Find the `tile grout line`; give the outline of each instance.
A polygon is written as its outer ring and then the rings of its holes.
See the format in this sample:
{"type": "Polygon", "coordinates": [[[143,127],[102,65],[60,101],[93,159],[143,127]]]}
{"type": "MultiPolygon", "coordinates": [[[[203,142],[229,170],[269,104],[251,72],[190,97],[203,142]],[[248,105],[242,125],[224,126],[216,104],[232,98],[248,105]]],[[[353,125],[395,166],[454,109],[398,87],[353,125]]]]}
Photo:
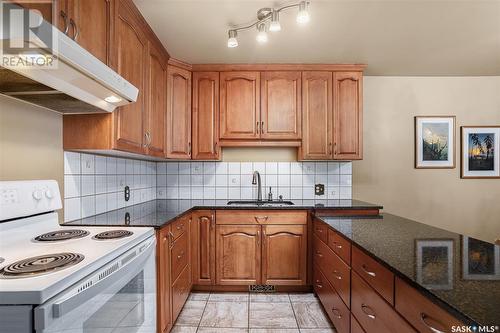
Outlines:
{"type": "Polygon", "coordinates": [[[202,319],[203,319],[203,315],[204,315],[208,304],[211,293],[212,292],[208,292],[208,296],[206,301],[205,304],[203,311],[197,326],[196,329],[195,333],[197,333],[200,327],[202,319]]]}
{"type": "Polygon", "coordinates": [[[288,293],[288,297],[290,302],[290,305],[292,309],[293,315],[294,313],[294,317],[297,327],[300,333],[301,330],[299,326],[298,320],[296,315],[295,310],[293,306],[293,304],[291,300],[290,293],[288,293]]]}

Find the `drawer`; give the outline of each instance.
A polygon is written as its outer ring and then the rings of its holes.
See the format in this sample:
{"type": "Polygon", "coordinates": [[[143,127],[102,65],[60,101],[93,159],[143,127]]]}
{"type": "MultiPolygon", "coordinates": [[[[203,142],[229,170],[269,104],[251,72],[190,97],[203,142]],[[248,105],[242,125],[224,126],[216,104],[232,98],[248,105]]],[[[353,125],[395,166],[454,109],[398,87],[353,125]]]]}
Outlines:
{"type": "Polygon", "coordinates": [[[316,236],[315,235],[313,253],[315,262],[322,271],[327,279],[337,292],[348,307],[350,307],[350,269],[333,251],[316,236]]]}
{"type": "Polygon", "coordinates": [[[216,213],[216,224],[235,224],[239,225],[250,224],[299,224],[303,225],[307,224],[307,211],[288,211],[266,210],[218,210],[216,213]]]}
{"type": "Polygon", "coordinates": [[[351,312],[351,333],[365,333],[365,332],[357,320],[351,312]]]}
{"type": "Polygon", "coordinates": [[[325,244],[328,243],[328,232],[329,226],[327,225],[323,222],[317,219],[315,219],[313,223],[313,230],[314,234],[318,236],[325,244]]]}
{"type": "Polygon", "coordinates": [[[179,275],[188,263],[189,256],[188,239],[188,233],[184,233],[176,240],[175,240],[171,249],[171,275],[172,281],[175,281],[179,275]]]}
{"type": "Polygon", "coordinates": [[[183,306],[189,295],[190,291],[190,267],[187,265],[172,286],[172,312],[173,316],[172,318],[172,322],[175,322],[183,306]]]}
{"type": "Polygon", "coordinates": [[[320,267],[315,266],[314,271],[314,288],[325,310],[335,327],[337,332],[342,333],[350,333],[350,312],[334,289],[329,283],[328,280],[319,268],[320,267]]]}
{"type": "Polygon", "coordinates": [[[354,270],[352,273],[352,288],[351,311],[354,315],[366,333],[378,333],[382,332],[391,333],[395,333],[416,332],[399,314],[362,279],[354,270]]]}
{"type": "Polygon", "coordinates": [[[175,240],[176,239],[180,236],[186,231],[188,230],[188,228],[190,216],[188,215],[189,216],[184,216],[179,218],[173,222],[172,222],[170,226],[173,239],[175,240]]]}
{"type": "Polygon", "coordinates": [[[352,246],[352,269],[356,271],[365,281],[393,306],[394,303],[394,274],[374,259],[355,246],[352,246]]]}
{"type": "Polygon", "coordinates": [[[464,325],[463,323],[438,306],[418,291],[403,281],[399,278],[396,278],[395,297],[395,306],[397,311],[420,332],[448,332],[452,326],[460,326],[464,325]]]}
{"type": "Polygon", "coordinates": [[[343,260],[349,265],[351,264],[351,242],[340,235],[335,231],[329,228],[328,231],[328,246],[343,260]]]}

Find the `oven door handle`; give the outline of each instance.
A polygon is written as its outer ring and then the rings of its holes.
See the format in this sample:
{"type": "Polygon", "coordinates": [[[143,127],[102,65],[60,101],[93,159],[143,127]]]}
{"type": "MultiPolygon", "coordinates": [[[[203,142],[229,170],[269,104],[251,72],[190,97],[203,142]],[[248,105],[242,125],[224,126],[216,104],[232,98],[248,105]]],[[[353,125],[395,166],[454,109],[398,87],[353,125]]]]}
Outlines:
{"type": "MultiPolygon", "coordinates": [[[[62,317],[94,297],[114,284],[119,286],[118,290],[144,268],[144,264],[151,255],[155,248],[155,238],[151,237],[149,241],[142,242],[132,249],[123,254],[109,263],[85,280],[93,282],[93,283],[86,288],[80,291],[71,290],[70,295],[66,295],[54,301],[50,307],[40,307],[35,309],[35,314],[36,330],[46,328],[46,320],[55,319],[62,317]],[[128,259],[132,254],[133,251],[141,251],[134,258],[128,259]],[[121,262],[121,266],[117,269],[113,270],[114,265],[121,262]],[[98,278],[98,282],[95,282],[95,278],[98,278]]],[[[76,285],[80,288],[87,283],[81,281],[76,285]]]]}

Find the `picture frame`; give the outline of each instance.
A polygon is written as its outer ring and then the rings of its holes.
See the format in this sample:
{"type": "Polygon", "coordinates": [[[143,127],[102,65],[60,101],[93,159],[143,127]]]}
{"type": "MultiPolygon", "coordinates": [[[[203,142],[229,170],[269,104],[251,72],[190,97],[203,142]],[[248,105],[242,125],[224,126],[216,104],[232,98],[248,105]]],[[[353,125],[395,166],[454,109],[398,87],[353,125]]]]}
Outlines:
{"type": "Polygon", "coordinates": [[[472,238],[473,237],[462,236],[462,280],[500,280],[500,246],[472,238]]]}
{"type": "Polygon", "coordinates": [[[416,282],[430,290],[449,290],[453,289],[454,266],[454,239],[421,239],[416,241],[416,282]]]}
{"type": "Polygon", "coordinates": [[[500,178],[500,126],[461,126],[461,178],[478,179],[487,178],[500,178]]]}
{"type": "Polygon", "coordinates": [[[452,169],[456,167],[456,154],[455,150],[456,144],[456,116],[415,116],[415,169],[452,169]]]}

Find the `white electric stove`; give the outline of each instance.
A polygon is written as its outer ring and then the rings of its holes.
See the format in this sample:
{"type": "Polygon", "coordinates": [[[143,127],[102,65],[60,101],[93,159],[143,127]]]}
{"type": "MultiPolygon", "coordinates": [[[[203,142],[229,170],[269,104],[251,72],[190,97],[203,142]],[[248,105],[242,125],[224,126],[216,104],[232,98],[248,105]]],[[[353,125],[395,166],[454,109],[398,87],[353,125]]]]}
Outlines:
{"type": "Polygon", "coordinates": [[[156,282],[154,229],[145,227],[73,227],[59,225],[56,210],[62,208],[57,182],[53,181],[24,181],[20,182],[0,182],[0,333],[49,332],[85,332],[89,331],[118,332],[122,330],[154,333],[156,329],[156,282]]]}

